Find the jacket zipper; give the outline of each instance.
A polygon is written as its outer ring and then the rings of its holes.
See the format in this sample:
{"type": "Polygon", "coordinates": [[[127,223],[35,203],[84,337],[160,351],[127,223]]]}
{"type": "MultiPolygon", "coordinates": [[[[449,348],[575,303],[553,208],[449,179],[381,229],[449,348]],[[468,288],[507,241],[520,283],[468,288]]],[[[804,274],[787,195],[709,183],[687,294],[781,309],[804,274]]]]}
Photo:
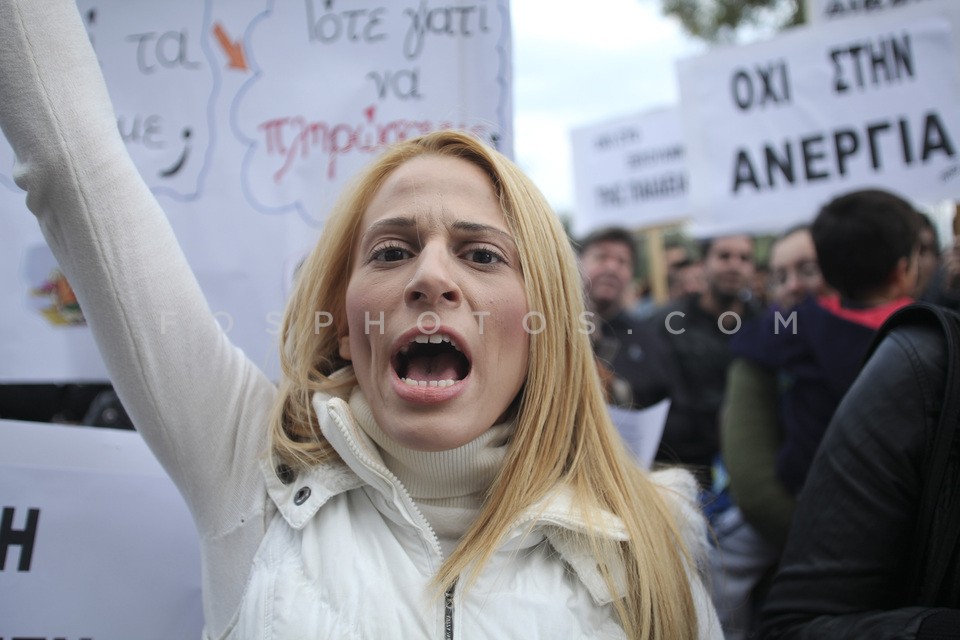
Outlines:
{"type": "Polygon", "coordinates": [[[445,640],[453,640],[454,638],[453,620],[454,608],[454,592],[456,583],[453,583],[445,593],[444,599],[445,603],[444,612],[444,622],[445,640]]]}
{"type": "MultiPolygon", "coordinates": [[[[376,463],[364,453],[348,434],[344,433],[344,425],[338,424],[339,429],[352,453],[364,466],[377,472],[393,486],[401,494],[401,499],[426,528],[428,541],[436,553],[438,558],[442,561],[443,555],[437,536],[433,529],[413,500],[406,488],[392,472],[382,465],[376,463]]],[[[454,598],[456,583],[455,581],[447,590],[444,595],[444,634],[445,640],[454,640],[453,620],[454,610],[454,598]]]]}
{"type": "Polygon", "coordinates": [[[416,504],[406,488],[395,475],[386,467],[373,461],[362,451],[349,434],[339,418],[335,418],[342,435],[352,453],[363,465],[377,473],[393,487],[397,489],[407,509],[411,511],[426,529],[426,538],[438,558],[442,563],[443,555],[437,535],[416,504]]]}

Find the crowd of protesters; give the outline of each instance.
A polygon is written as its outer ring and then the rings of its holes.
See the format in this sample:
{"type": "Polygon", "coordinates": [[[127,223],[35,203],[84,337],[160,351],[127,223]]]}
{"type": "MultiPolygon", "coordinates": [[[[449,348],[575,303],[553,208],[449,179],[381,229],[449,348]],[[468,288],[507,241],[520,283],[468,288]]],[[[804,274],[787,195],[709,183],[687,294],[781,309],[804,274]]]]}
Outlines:
{"type": "Polygon", "coordinates": [[[701,505],[712,525],[711,592],[728,640],[755,638],[959,638],[960,630],[960,543],[949,526],[960,527],[957,463],[960,437],[936,440],[937,430],[958,431],[957,416],[940,425],[941,406],[952,391],[947,378],[947,342],[934,328],[900,327],[884,340],[868,363],[879,330],[894,316],[914,320],[918,302],[936,305],[949,320],[960,307],[960,273],[957,243],[942,246],[932,220],[896,194],[876,189],[841,193],[803,223],[774,238],[761,268],[750,236],[732,235],[702,240],[698,254],[689,243],[672,243],[665,248],[668,300],[659,305],[616,303],[609,287],[602,305],[597,295],[612,274],[595,259],[597,254],[620,254],[619,281],[629,281],[639,263],[638,237],[621,228],[599,229],[579,241],[588,304],[604,319],[595,345],[599,366],[607,372],[612,403],[640,410],[666,397],[672,400],[655,464],[680,464],[693,470],[700,482],[701,505]],[[947,470],[930,479],[933,443],[951,449],[947,470]],[[629,383],[629,394],[612,393],[620,377],[629,383]]]}

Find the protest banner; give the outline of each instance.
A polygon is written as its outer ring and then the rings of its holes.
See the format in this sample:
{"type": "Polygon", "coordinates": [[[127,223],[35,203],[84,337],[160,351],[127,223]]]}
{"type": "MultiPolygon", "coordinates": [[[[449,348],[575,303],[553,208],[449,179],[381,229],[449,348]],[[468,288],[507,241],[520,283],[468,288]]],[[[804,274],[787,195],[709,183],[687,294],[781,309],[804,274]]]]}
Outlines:
{"type": "Polygon", "coordinates": [[[137,432],[0,420],[0,638],[68,638],[72,640],[167,640],[171,638],[200,638],[203,621],[200,584],[199,538],[183,500],[137,432]]]}
{"type": "Polygon", "coordinates": [[[679,109],[666,108],[629,115],[604,122],[575,129],[571,132],[573,155],[576,202],[575,233],[579,236],[600,227],[614,225],[636,228],[681,221],[689,213],[688,182],[679,109]]]}
{"type": "MultiPolygon", "coordinates": [[[[357,170],[391,142],[441,128],[466,129],[512,157],[512,49],[508,0],[383,0],[276,2],[269,0],[77,0],[80,13],[106,77],[120,131],[133,160],[164,209],[215,315],[232,340],[272,377],[278,375],[277,340],[282,312],[297,266],[314,243],[337,195],[357,170]]],[[[25,206],[23,193],[14,185],[12,150],[0,137],[0,295],[6,301],[0,324],[0,382],[98,381],[107,378],[78,303],[25,206]]]]}
{"type": "Polygon", "coordinates": [[[679,63],[681,102],[694,217],[701,229],[722,230],[777,231],[792,223],[810,218],[824,202],[840,193],[860,188],[884,187],[916,200],[933,201],[960,195],[960,77],[958,73],[958,4],[929,1],[862,19],[794,29],[768,41],[722,49],[679,63]]]}
{"type": "Polygon", "coordinates": [[[853,18],[866,16],[890,9],[895,9],[933,0],[805,0],[805,13],[808,24],[816,24],[840,18],[853,18]]]}

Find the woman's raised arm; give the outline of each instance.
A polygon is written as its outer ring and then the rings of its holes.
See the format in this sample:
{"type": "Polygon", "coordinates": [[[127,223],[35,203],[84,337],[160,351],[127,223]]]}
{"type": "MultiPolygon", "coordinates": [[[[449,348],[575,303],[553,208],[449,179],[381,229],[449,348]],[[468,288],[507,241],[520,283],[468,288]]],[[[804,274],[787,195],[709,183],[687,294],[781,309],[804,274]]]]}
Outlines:
{"type": "Polygon", "coordinates": [[[76,7],[71,0],[0,0],[0,125],[16,152],[15,182],[27,191],[27,204],[39,220],[43,233],[77,295],[121,398],[143,436],[186,497],[202,534],[217,534],[258,506],[248,503],[264,491],[250,491],[260,480],[255,457],[265,449],[268,411],[275,392],[272,384],[228,341],[208,307],[160,206],[140,177],[123,144],[101,72],[76,7]]]}

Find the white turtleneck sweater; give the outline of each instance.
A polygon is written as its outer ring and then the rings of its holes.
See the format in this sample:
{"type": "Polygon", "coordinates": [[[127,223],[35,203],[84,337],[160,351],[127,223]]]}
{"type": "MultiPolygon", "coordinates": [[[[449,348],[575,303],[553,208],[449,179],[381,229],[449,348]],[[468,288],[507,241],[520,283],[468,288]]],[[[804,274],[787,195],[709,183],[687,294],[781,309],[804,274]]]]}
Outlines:
{"type": "Polygon", "coordinates": [[[445,557],[450,554],[479,512],[486,491],[501,468],[514,426],[512,422],[495,425],[472,441],[452,450],[436,452],[417,451],[402,447],[388,437],[375,422],[370,407],[358,386],[349,397],[349,405],[355,419],[363,431],[375,444],[384,464],[400,481],[410,494],[414,502],[435,533],[445,557]]]}

